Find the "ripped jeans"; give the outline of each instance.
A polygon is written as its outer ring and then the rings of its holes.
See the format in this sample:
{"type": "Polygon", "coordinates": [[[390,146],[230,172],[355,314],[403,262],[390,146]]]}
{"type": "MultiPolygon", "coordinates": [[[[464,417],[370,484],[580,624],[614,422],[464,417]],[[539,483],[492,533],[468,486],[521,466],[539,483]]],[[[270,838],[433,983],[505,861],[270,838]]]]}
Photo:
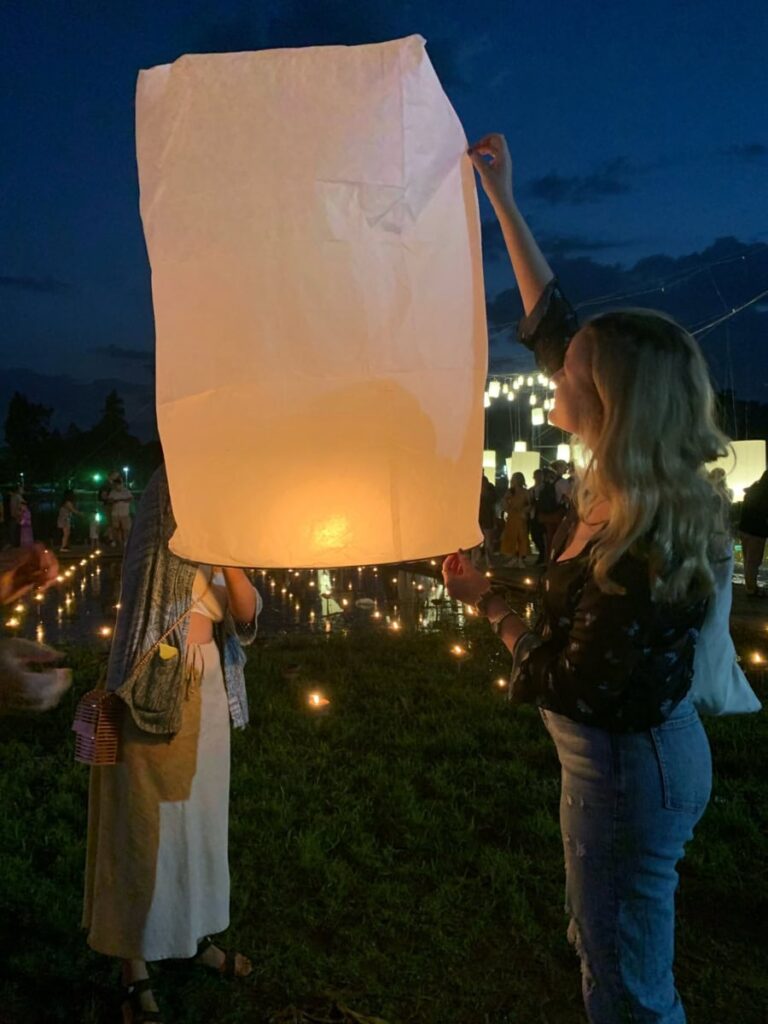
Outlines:
{"type": "Polygon", "coordinates": [[[640,733],[618,734],[581,724],[544,709],[540,714],[555,744],[562,769],[560,816],[566,867],[566,911],[570,916],[568,936],[581,958],[583,999],[590,1024],[684,1024],[686,1018],[673,978],[676,866],[707,804],[711,788],[711,757],[707,738],[693,705],[685,698],[664,724],[640,733]]]}

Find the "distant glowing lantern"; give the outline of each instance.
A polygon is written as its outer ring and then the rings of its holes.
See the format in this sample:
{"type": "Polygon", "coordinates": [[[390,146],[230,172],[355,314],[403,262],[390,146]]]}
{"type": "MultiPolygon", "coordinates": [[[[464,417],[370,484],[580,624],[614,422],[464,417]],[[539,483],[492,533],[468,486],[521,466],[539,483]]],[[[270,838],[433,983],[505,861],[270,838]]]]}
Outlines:
{"type": "Polygon", "coordinates": [[[496,475],[497,458],[495,450],[483,450],[483,474],[492,484],[495,483],[496,475]]]}
{"type": "Polygon", "coordinates": [[[314,710],[319,710],[328,707],[330,703],[329,699],[325,698],[321,693],[315,692],[309,694],[308,701],[309,706],[314,710]]]}
{"type": "Polygon", "coordinates": [[[511,402],[515,400],[515,393],[513,390],[509,390],[507,394],[507,401],[511,402]]]}
{"type": "Polygon", "coordinates": [[[483,404],[485,409],[490,408],[491,404],[491,398],[488,392],[486,391],[483,396],[483,404]]]}
{"type": "Polygon", "coordinates": [[[544,409],[540,407],[534,407],[531,412],[531,421],[533,426],[542,426],[545,422],[545,416],[544,409]]]}
{"type": "Polygon", "coordinates": [[[758,480],[766,468],[766,442],[762,440],[731,441],[731,450],[727,456],[707,465],[707,469],[711,470],[717,467],[724,469],[726,474],[726,484],[733,492],[734,501],[743,501],[745,489],[758,480]]]}
{"type": "Polygon", "coordinates": [[[508,478],[511,479],[513,473],[518,472],[522,473],[526,480],[527,485],[533,484],[533,472],[541,467],[541,458],[539,452],[515,451],[506,461],[508,478]]]}
{"type": "Polygon", "coordinates": [[[523,441],[514,441],[514,453],[523,453],[527,451],[527,442],[523,441]]]}
{"type": "Polygon", "coordinates": [[[501,385],[500,381],[496,380],[491,380],[488,385],[488,393],[491,399],[498,398],[501,392],[501,385]]]}
{"type": "Polygon", "coordinates": [[[405,561],[472,546],[478,541],[476,472],[483,443],[483,392],[487,371],[487,342],[476,188],[464,133],[427,57],[421,36],[379,44],[191,55],[140,73],[136,96],[137,146],[143,224],[151,268],[157,342],[157,411],[177,529],[169,545],[176,555],[207,564],[317,567],[405,561]]]}
{"type": "Polygon", "coordinates": [[[567,444],[557,444],[557,460],[568,462],[571,460],[571,447],[567,444]]]}

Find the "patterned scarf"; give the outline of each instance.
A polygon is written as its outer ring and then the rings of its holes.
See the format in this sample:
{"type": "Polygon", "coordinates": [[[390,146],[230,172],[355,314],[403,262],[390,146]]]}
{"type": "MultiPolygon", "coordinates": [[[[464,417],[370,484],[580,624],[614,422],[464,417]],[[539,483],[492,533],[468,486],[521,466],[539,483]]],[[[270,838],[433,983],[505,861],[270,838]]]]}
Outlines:
{"type": "MultiPolygon", "coordinates": [[[[184,561],[170,552],[168,543],[176,527],[165,470],[162,466],[155,472],[143,495],[124,553],[120,606],[107,671],[106,688],[117,693],[128,706],[138,727],[150,733],[173,734],[180,729],[183,699],[193,671],[185,656],[193,584],[198,564],[184,561]]],[[[249,719],[243,669],[245,656],[241,645],[252,642],[256,634],[256,621],[238,629],[228,612],[223,622],[214,626],[214,637],[221,655],[231,718],[235,727],[243,728],[249,719]]]]}

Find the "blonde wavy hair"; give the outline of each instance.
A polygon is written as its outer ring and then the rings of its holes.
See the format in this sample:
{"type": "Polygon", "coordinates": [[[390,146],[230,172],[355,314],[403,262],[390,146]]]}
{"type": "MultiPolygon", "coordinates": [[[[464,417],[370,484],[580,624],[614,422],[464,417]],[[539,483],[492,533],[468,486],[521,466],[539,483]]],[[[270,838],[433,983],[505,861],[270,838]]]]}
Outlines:
{"type": "Polygon", "coordinates": [[[707,475],[705,464],[729,452],[729,440],[717,425],[715,398],[705,360],[695,339],[671,318],[654,311],[632,309],[602,314],[590,320],[580,331],[590,341],[595,403],[580,413],[579,436],[587,447],[586,466],[581,470],[574,500],[581,519],[588,521],[598,499],[608,500],[609,520],[601,530],[590,554],[596,583],[606,593],[624,593],[624,589],[611,579],[610,570],[627,551],[648,560],[653,599],[674,602],[709,595],[713,589],[712,561],[721,556],[728,539],[722,536],[722,500],[707,475]]]}

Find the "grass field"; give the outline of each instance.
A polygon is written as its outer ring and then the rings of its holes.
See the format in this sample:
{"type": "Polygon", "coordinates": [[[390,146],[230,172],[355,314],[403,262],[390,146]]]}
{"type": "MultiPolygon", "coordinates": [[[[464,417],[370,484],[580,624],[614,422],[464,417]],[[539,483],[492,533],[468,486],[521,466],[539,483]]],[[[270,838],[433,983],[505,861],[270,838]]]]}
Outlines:
{"type": "MultiPolygon", "coordinates": [[[[232,926],[225,940],[253,956],[257,968],[248,982],[235,986],[186,967],[156,972],[167,1023],[341,1020],[327,1009],[333,1002],[392,1024],[576,1024],[583,1021],[577,960],[565,940],[562,858],[557,820],[558,768],[550,742],[533,708],[511,709],[495,682],[495,640],[477,623],[469,625],[470,657],[460,665],[448,650],[454,634],[442,633],[262,640],[251,650],[248,671],[252,726],[234,736],[230,850],[233,883],[232,926]],[[326,715],[309,711],[305,697],[313,682],[332,700],[326,715]]],[[[79,924],[84,846],[87,770],[73,762],[70,726],[77,697],[94,682],[98,664],[89,651],[72,650],[77,684],[61,708],[41,718],[0,722],[0,1020],[5,1024],[117,1021],[115,964],[88,951],[79,924]]],[[[707,723],[716,769],[714,797],[680,872],[677,975],[692,1024],[765,1024],[768,993],[766,926],[768,919],[768,723],[765,715],[707,723]]]]}

